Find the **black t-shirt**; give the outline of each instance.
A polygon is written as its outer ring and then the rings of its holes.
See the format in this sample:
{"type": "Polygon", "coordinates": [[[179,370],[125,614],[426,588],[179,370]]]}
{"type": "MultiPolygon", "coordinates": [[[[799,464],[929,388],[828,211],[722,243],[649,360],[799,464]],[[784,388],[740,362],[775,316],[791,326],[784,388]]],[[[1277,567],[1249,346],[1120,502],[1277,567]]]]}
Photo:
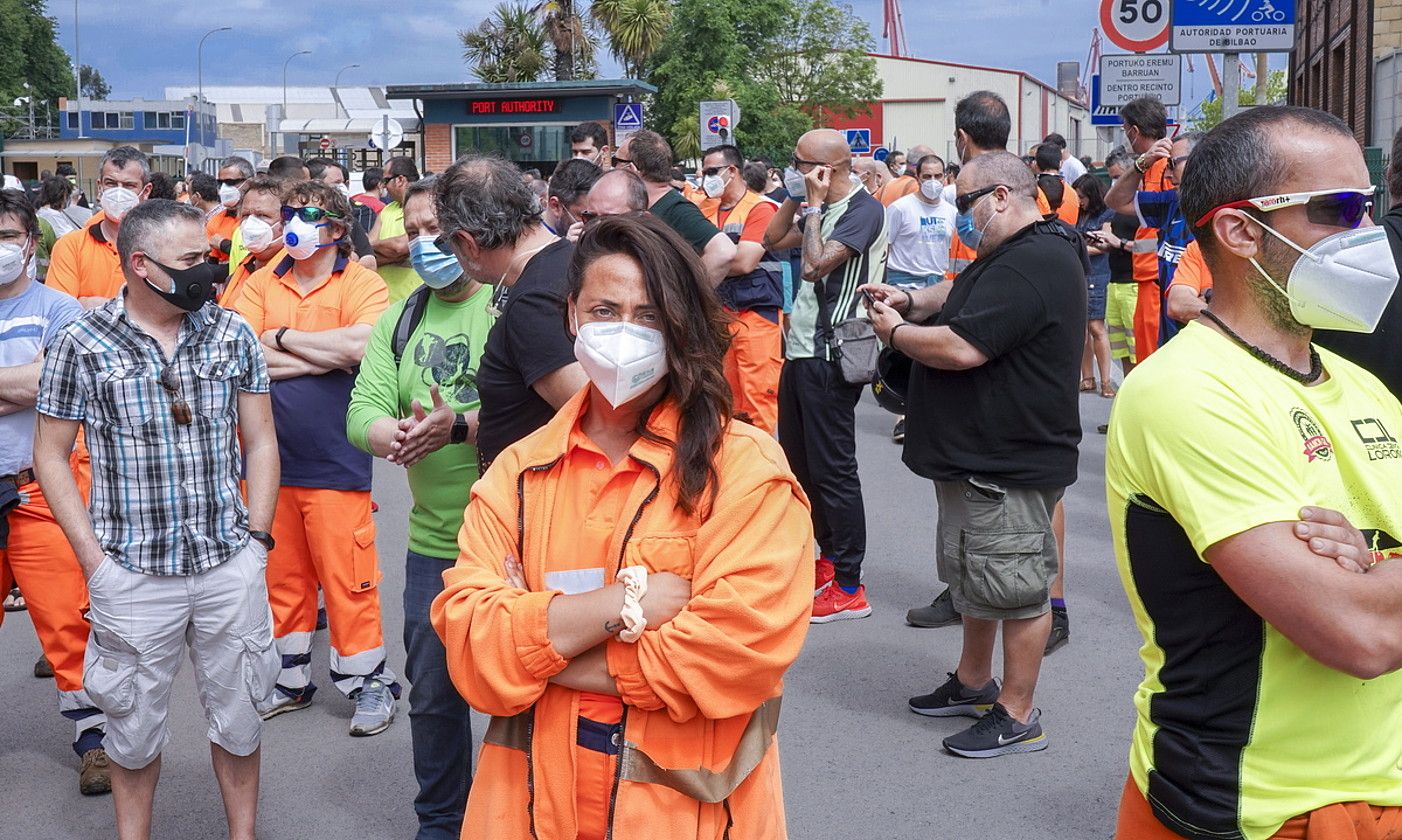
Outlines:
{"type": "Polygon", "coordinates": [[[938,370],[915,364],[912,372],[903,460],[917,474],[940,482],[981,476],[1011,487],[1064,488],[1075,482],[1081,434],[1077,385],[1086,326],[1086,282],[1077,245],[1054,223],[1039,222],[1014,235],[990,254],[980,257],[960,275],[935,323],[945,325],[988,357],[986,364],[964,371],[938,370]]]}
{"type": "Polygon", "coordinates": [[[674,229],[700,253],[705,250],[706,245],[721,231],[706,218],[697,206],[683,196],[679,191],[670,190],[650,207],[650,212],[674,229]]]}
{"type": "MultiPolygon", "coordinates": [[[[1395,397],[1402,401],[1402,287],[1392,296],[1374,332],[1370,334],[1350,332],[1318,330],[1314,332],[1314,341],[1366,369],[1382,381],[1395,397]]],[[[1402,203],[1392,209],[1382,218],[1397,266],[1402,267],[1402,203]]]]}
{"type": "MultiPolygon", "coordinates": [[[[1130,251],[1122,249],[1114,249],[1107,252],[1111,274],[1110,282],[1134,283],[1133,270],[1133,255],[1130,251]]],[[[1111,221],[1111,231],[1113,235],[1126,242],[1133,242],[1139,226],[1138,217],[1133,214],[1116,213],[1111,221]]]]}
{"type": "Polygon", "coordinates": [[[567,273],[574,246],[562,239],[539,252],[527,262],[520,276],[510,288],[497,321],[489,333],[477,373],[477,384],[481,399],[477,448],[483,461],[493,461],[502,450],[549,422],[556,410],[532,388],[538,380],[576,361],[564,319],[567,273]]]}

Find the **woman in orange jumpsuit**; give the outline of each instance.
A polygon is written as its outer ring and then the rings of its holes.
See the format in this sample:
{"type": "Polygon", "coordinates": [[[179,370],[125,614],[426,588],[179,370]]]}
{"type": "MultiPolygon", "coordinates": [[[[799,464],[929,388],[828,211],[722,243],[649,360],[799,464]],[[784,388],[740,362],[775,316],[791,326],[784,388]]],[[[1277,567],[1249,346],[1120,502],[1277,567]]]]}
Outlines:
{"type": "Polygon", "coordinates": [[[634,214],[600,219],[585,230],[571,264],[566,317],[576,337],[576,355],[592,381],[544,427],[505,451],[475,486],[459,538],[460,556],[432,610],[454,682],[474,708],[492,715],[467,807],[462,837],[498,840],[633,840],[690,838],[764,840],[787,837],[776,738],[783,674],[799,653],[808,625],[814,547],[808,504],[776,442],[746,423],[731,423],[730,393],[722,369],[729,324],[692,248],[653,216],[634,214]]]}

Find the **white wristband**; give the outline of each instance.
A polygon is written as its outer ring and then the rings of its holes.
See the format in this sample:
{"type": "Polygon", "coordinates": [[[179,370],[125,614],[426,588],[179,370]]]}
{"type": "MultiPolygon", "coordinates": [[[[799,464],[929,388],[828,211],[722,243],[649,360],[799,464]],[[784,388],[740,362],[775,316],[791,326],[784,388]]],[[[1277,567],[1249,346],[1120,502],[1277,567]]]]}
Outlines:
{"type": "Polygon", "coordinates": [[[642,567],[637,566],[620,569],[616,579],[625,585],[624,600],[620,618],[625,626],[618,634],[618,640],[627,643],[634,643],[641,637],[647,626],[640,600],[645,596],[647,589],[647,570],[642,567]]]}

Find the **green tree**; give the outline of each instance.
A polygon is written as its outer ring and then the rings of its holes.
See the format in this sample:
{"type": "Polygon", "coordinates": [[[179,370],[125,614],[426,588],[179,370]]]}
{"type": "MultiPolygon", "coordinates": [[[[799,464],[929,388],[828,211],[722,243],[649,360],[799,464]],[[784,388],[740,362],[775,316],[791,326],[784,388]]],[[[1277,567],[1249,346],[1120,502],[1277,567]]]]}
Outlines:
{"type": "Polygon", "coordinates": [[[55,36],[56,22],[46,14],[43,0],[0,0],[0,31],[6,35],[6,48],[0,51],[0,101],[7,105],[17,97],[33,93],[37,106],[46,102],[55,107],[59,97],[73,95],[73,77],[68,55],[58,44],[55,36]],[[26,82],[31,86],[27,92],[23,86],[26,82]]]}
{"type": "Polygon", "coordinates": [[[546,38],[531,9],[523,4],[500,3],[496,6],[491,16],[481,22],[477,28],[458,32],[459,38],[464,48],[463,59],[470,64],[473,72],[481,81],[489,83],[516,83],[537,81],[542,77],[548,64],[546,38]]]}
{"type": "Polygon", "coordinates": [[[589,76],[594,66],[595,46],[587,18],[576,11],[575,0],[546,0],[531,9],[537,16],[551,45],[553,73],[556,80],[569,80],[589,76]]]}
{"type": "Polygon", "coordinates": [[[641,78],[645,67],[661,46],[672,21],[674,8],[672,0],[593,0],[592,15],[607,34],[611,52],[624,66],[625,74],[633,78],[641,78]]]}
{"type": "MultiPolygon", "coordinates": [[[[1200,107],[1200,115],[1193,120],[1194,130],[1209,131],[1222,121],[1223,103],[1221,97],[1214,97],[1211,101],[1203,102],[1200,107]]],[[[1287,97],[1287,75],[1285,70],[1274,70],[1269,74],[1266,95],[1266,104],[1276,104],[1285,102],[1287,97]]],[[[1256,86],[1241,88],[1239,99],[1240,106],[1256,105],[1256,86]]]]}
{"type": "Polygon", "coordinates": [[[776,83],[782,101],[798,107],[813,117],[818,125],[825,125],[828,115],[851,117],[866,110],[870,102],[881,97],[882,87],[874,60],[868,55],[876,45],[866,24],[849,5],[828,0],[796,0],[776,38],[765,64],[766,72],[776,83]]]}
{"type": "Polygon", "coordinates": [[[80,81],[83,94],[86,98],[99,101],[107,99],[111,91],[110,87],[100,71],[87,64],[83,64],[80,69],[80,81]]]}

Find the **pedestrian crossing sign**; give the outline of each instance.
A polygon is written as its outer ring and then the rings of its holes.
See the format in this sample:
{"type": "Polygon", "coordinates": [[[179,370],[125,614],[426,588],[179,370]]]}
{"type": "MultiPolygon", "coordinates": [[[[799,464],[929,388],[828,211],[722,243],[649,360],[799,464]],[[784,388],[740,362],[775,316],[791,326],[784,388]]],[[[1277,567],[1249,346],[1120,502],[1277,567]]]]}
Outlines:
{"type": "Polygon", "coordinates": [[[871,152],[871,133],[870,129],[848,129],[845,131],[846,139],[850,149],[853,154],[867,154],[871,152]]]}
{"type": "Polygon", "coordinates": [[[636,131],[643,128],[643,103],[633,103],[619,103],[614,105],[614,122],[616,130],[627,131],[636,131]]]}

